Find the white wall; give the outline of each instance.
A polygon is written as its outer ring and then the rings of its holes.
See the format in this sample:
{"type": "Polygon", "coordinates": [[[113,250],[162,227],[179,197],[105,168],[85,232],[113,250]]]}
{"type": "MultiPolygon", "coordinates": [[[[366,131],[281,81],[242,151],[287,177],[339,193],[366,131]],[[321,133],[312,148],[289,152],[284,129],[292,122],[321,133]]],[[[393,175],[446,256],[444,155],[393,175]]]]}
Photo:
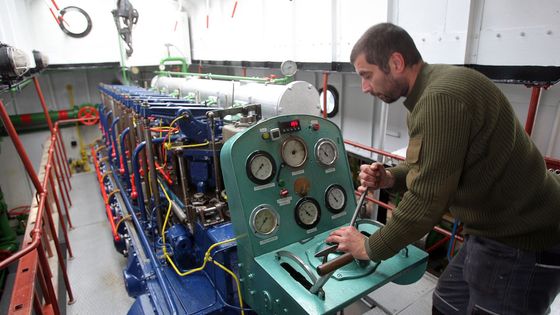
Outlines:
{"type": "Polygon", "coordinates": [[[330,1],[318,0],[296,1],[267,1],[263,0],[239,1],[235,14],[232,18],[234,1],[226,0],[212,0],[210,1],[188,1],[191,22],[193,59],[205,60],[260,61],[282,61],[288,59],[304,62],[317,62],[348,61],[349,52],[353,44],[367,26],[387,20],[387,0],[366,1],[362,0],[336,0],[330,1]],[[209,23],[206,23],[207,15],[209,23]]]}
{"type": "Polygon", "coordinates": [[[32,37],[32,33],[30,29],[30,26],[27,20],[19,17],[25,16],[27,10],[26,1],[16,0],[0,0],[0,42],[4,43],[22,50],[26,52],[29,62],[31,68],[35,67],[35,63],[33,58],[32,51],[34,47],[32,42],[25,39],[32,37]]]}
{"type": "MultiPolygon", "coordinates": [[[[0,0],[0,41],[28,51],[29,58],[32,59],[31,50],[36,49],[46,54],[49,58],[50,64],[71,64],[120,62],[119,42],[116,28],[111,10],[116,9],[116,0],[90,1],[86,0],[58,1],[57,3],[61,9],[67,6],[77,6],[83,9],[89,14],[92,21],[92,31],[84,38],[74,38],[64,34],[56,23],[47,6],[50,1],[32,0],[0,0]]],[[[177,2],[169,0],[164,1],[134,0],[130,1],[139,14],[138,22],[134,27],[132,33],[132,40],[134,52],[129,60],[123,52],[126,66],[157,65],[162,57],[167,56],[167,50],[164,44],[169,43],[174,44],[170,54],[179,56],[183,55],[190,60],[190,54],[187,13],[177,2]]]]}

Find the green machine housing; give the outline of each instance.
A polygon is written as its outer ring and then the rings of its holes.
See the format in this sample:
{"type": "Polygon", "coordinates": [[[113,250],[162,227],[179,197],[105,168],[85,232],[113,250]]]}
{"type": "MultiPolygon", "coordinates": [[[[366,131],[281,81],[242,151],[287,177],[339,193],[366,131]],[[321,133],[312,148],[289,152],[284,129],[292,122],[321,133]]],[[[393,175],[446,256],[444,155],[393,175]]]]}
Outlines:
{"type": "MultiPolygon", "coordinates": [[[[313,255],[326,246],[324,241],[331,231],[350,223],[356,204],[353,184],[342,136],[340,130],[334,123],[316,116],[304,115],[284,115],[262,121],[229,139],[221,150],[221,165],[230,211],[238,246],[239,272],[244,300],[259,314],[333,314],[368,293],[391,281],[401,284],[408,284],[417,281],[425,271],[427,262],[427,253],[413,246],[409,246],[393,257],[378,265],[369,261],[353,261],[328,275],[328,280],[315,294],[311,288],[321,279],[315,270],[323,261],[313,255]]],[[[357,220],[358,229],[368,236],[380,227],[379,223],[368,219],[357,220]]],[[[328,256],[329,261],[341,254],[333,253],[328,256]]]]}

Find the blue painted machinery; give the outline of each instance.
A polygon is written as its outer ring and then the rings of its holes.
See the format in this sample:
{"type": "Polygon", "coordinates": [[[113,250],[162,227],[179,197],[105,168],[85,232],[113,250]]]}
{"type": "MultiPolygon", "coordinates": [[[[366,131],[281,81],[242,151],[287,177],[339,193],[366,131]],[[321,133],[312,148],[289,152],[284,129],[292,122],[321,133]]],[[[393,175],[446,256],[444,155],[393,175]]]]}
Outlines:
{"type": "MultiPolygon", "coordinates": [[[[127,257],[127,266],[123,273],[127,293],[136,299],[128,314],[234,314],[243,313],[276,314],[330,314],[342,309],[356,299],[388,282],[409,283],[417,280],[425,270],[427,254],[411,246],[403,252],[378,266],[370,262],[354,262],[321,276],[316,269],[326,262],[313,256],[324,247],[324,240],[329,232],[348,223],[356,206],[348,165],[340,131],[333,123],[312,115],[290,115],[261,120],[261,106],[256,104],[227,108],[211,106],[212,102],[195,103],[192,99],[183,99],[137,87],[101,84],[100,126],[103,136],[92,149],[109,221],[112,228],[116,249],[127,257]]],[[[358,226],[365,233],[371,233],[380,227],[372,220],[360,220],[358,226]]],[[[336,259],[337,254],[331,254],[328,259],[336,259]]]]}

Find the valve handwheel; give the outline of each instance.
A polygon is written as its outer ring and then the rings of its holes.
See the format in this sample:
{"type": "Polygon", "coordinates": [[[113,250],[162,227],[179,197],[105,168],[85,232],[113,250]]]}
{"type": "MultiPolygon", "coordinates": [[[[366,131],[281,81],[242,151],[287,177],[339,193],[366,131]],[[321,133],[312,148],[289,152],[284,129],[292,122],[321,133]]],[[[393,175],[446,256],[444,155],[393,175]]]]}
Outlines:
{"type": "Polygon", "coordinates": [[[98,110],[95,107],[91,106],[85,106],[80,108],[77,115],[80,122],[84,124],[89,126],[94,125],[98,122],[99,116],[98,110]]]}

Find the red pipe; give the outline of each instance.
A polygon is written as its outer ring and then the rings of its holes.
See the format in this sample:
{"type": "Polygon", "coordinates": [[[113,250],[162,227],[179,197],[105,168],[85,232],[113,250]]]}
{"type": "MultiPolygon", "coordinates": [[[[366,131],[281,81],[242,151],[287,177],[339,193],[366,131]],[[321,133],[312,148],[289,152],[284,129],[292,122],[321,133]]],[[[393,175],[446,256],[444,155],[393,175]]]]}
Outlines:
{"type": "Polygon", "coordinates": [[[43,193],[44,191],[42,186],[31,162],[28,156],[10,119],[8,114],[2,101],[0,99],[0,116],[4,124],[5,128],[13,143],[31,180],[35,188],[39,193],[43,193]]]}
{"type": "MultiPolygon", "coordinates": [[[[385,208],[389,210],[394,211],[396,207],[385,203],[381,201],[372,198],[368,196],[366,196],[366,200],[367,200],[385,208]]],[[[439,227],[440,226],[435,226],[434,225],[433,230],[437,232],[447,236],[447,237],[451,238],[451,232],[448,231],[439,227]]],[[[464,238],[463,237],[456,234],[455,239],[461,242],[463,242],[464,238]]],[[[361,193],[357,191],[355,191],[355,192],[356,197],[361,195],[361,193]]]]}
{"type": "Polygon", "coordinates": [[[450,237],[446,236],[445,236],[440,240],[438,241],[434,244],[428,248],[427,247],[426,252],[430,253],[436,249],[440,247],[444,244],[449,241],[450,237]]]}
{"type": "Polygon", "coordinates": [[[531,97],[529,107],[528,114],[525,126],[525,129],[528,135],[531,135],[535,118],[538,105],[539,97],[540,97],[541,87],[535,86],[533,86],[532,89],[531,97]]]}
{"type": "Polygon", "coordinates": [[[114,239],[114,241],[119,241],[120,237],[116,229],[114,220],[109,203],[108,197],[105,190],[103,182],[103,177],[102,177],[96,154],[93,145],[91,148],[91,154],[98,179],[99,184],[103,199],[105,203],[105,208],[107,217],[109,221],[111,227],[111,231],[114,239]]]}
{"type": "MultiPolygon", "coordinates": [[[[45,214],[50,228],[57,252],[59,263],[63,274],[64,280],[69,297],[69,303],[73,303],[74,299],[67,272],[61,252],[49,205],[46,201],[48,180],[52,170],[53,156],[53,147],[57,141],[51,141],[46,166],[45,177],[41,183],[18,136],[2,101],[0,99],[0,118],[4,123],[5,128],[12,141],[29,176],[39,196],[38,207],[32,232],[24,237],[24,242],[27,246],[24,247],[19,251],[6,259],[0,262],[0,269],[3,269],[17,260],[19,260],[14,287],[15,288],[11,298],[10,310],[21,312],[30,311],[32,306],[30,304],[32,299],[30,290],[34,290],[34,286],[28,284],[35,282],[38,260],[39,256],[44,255],[44,248],[40,246],[42,238],[43,218],[45,214]],[[11,309],[14,304],[14,310],[11,309]]],[[[50,278],[50,277],[45,280],[50,294],[50,303],[48,303],[55,313],[60,313],[50,278]]],[[[47,265],[42,268],[44,271],[49,270],[48,261],[47,265]]],[[[44,259],[43,263],[48,260],[44,259]]]]}
{"type": "Polygon", "coordinates": [[[159,162],[155,162],[155,164],[156,168],[159,172],[164,178],[169,185],[172,185],[173,183],[173,182],[170,177],[170,175],[157,163],[159,162]]]}
{"type": "Polygon", "coordinates": [[[329,76],[328,72],[324,72],[323,75],[323,118],[326,119],[327,119],[327,99],[328,81],[328,76],[329,76]]]}
{"type": "MultiPolygon", "coordinates": [[[[54,182],[52,175],[52,171],[50,174],[45,174],[45,176],[49,176],[49,180],[51,188],[54,191],[52,192],[55,202],[56,206],[58,210],[57,212],[58,214],[59,220],[61,223],[61,225],[64,237],[67,243],[67,248],[70,258],[73,258],[73,253],[70,245],[69,238],[63,213],[62,214],[62,209],[55,189],[54,182]]],[[[70,229],[72,226],[71,227],[71,222],[72,221],[68,220],[70,229]]]]}
{"type": "Polygon", "coordinates": [[[33,81],[42,107],[45,114],[45,117],[47,121],[51,134],[54,134],[54,129],[53,125],[44,97],[38,81],[38,80],[37,76],[33,77],[33,81]]]}
{"type": "Polygon", "coordinates": [[[67,200],[70,200],[67,190],[63,189],[63,187],[61,183],[60,176],[58,170],[58,168],[54,168],[55,172],[55,175],[57,180],[57,184],[61,192],[61,198],[65,208],[67,215],[69,215],[67,200]],[[64,191],[64,194],[62,194],[62,191],[64,191]]]}
{"type": "Polygon", "coordinates": [[[235,3],[232,11],[231,18],[235,18],[234,17],[238,3],[238,1],[235,1],[235,3]]]}
{"type": "Polygon", "coordinates": [[[544,157],[547,168],[551,169],[560,170],[560,160],[549,157],[544,157]]]}
{"type": "MultiPolygon", "coordinates": [[[[50,130],[52,134],[58,133],[58,137],[62,144],[62,136],[59,129],[57,133],[57,130],[53,126],[49,111],[46,103],[37,77],[35,76],[33,80],[35,87],[37,93],[46,119],[50,130]]],[[[67,170],[65,169],[66,174],[66,179],[68,186],[71,190],[71,184],[69,180],[70,176],[70,172],[69,165],[65,162],[67,170]]],[[[60,145],[60,147],[57,147],[58,152],[63,153],[64,161],[68,161],[66,151],[63,145],[60,145]]],[[[70,206],[72,201],[69,200],[70,206]]]]}
{"type": "Polygon", "coordinates": [[[344,140],[344,143],[364,150],[382,155],[392,158],[399,161],[404,161],[405,159],[404,157],[397,155],[381,150],[377,149],[367,146],[361,144],[350,140],[344,140]]]}
{"type": "Polygon", "coordinates": [[[55,6],[56,10],[60,10],[58,6],[54,0],[51,0],[52,4],[55,6]]]}
{"type": "MultiPolygon", "coordinates": [[[[448,231],[438,226],[434,226],[433,229],[433,230],[449,237],[451,237],[451,232],[448,231]]],[[[465,241],[463,237],[456,234],[455,237],[455,239],[461,242],[465,241]]]]}
{"type": "MultiPolygon", "coordinates": [[[[57,151],[63,162],[62,165],[66,167],[63,170],[70,190],[72,189],[71,182],[70,183],[71,172],[65,147],[63,144],[63,140],[62,135],[59,128],[57,128],[57,123],[55,123],[55,129],[57,130],[59,142],[57,147],[58,151],[57,151]]],[[[70,203],[71,205],[71,200],[70,203]]]]}
{"type": "MultiPolygon", "coordinates": [[[[63,173],[63,168],[61,160],[59,154],[54,154],[53,165],[55,169],[55,173],[62,178],[62,183],[64,187],[69,205],[72,206],[72,204],[70,198],[68,194],[69,190],[69,186],[67,185],[67,181],[64,179],[66,179],[63,173]]],[[[55,146],[56,148],[56,144],[55,142],[55,146]]]]}

